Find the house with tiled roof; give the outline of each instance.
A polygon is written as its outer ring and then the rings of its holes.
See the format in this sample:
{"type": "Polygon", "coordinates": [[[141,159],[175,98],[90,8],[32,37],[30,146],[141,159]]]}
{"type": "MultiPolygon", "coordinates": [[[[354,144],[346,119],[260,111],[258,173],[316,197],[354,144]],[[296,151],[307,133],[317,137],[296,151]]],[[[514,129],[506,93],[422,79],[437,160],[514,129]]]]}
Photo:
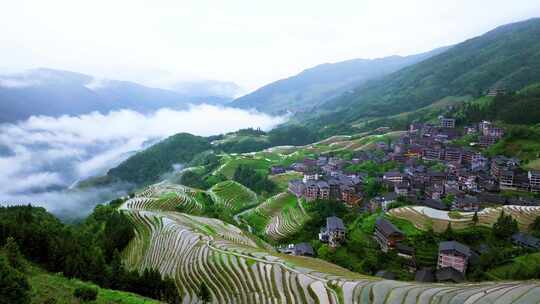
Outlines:
{"type": "Polygon", "coordinates": [[[386,219],[380,217],[376,220],[374,234],[374,238],[380,246],[381,250],[384,252],[395,249],[398,242],[404,240],[405,236],[401,230],[394,226],[391,222],[386,219]]]}

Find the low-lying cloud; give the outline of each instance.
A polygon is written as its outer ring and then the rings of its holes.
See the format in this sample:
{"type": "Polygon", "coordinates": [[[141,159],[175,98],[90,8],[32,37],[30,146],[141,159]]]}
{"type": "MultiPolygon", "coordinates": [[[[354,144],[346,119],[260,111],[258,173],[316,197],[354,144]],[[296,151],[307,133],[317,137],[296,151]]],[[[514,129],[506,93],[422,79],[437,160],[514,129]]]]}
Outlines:
{"type": "Polygon", "coordinates": [[[86,115],[53,117],[37,116],[16,124],[0,124],[0,205],[30,203],[47,207],[50,211],[72,217],[87,212],[96,204],[122,193],[121,187],[112,189],[66,190],[76,181],[105,173],[110,168],[118,164],[136,151],[171,135],[181,132],[204,136],[219,134],[249,127],[269,129],[284,121],[284,117],[274,117],[259,113],[230,108],[206,105],[199,105],[184,111],[164,109],[146,115],[129,110],[116,111],[105,114],[95,112],[86,115]]]}

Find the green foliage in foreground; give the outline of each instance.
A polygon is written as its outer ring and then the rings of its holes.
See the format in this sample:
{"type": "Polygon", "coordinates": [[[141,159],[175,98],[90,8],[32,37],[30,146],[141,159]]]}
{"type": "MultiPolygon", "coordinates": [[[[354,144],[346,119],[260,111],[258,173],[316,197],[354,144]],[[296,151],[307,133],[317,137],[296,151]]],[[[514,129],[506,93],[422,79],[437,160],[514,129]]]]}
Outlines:
{"type": "Polygon", "coordinates": [[[34,268],[28,275],[28,280],[31,286],[31,291],[30,295],[32,304],[50,303],[61,304],[73,304],[80,303],[75,294],[75,290],[80,289],[93,289],[97,291],[97,299],[91,303],[100,304],[118,303],[121,304],[151,304],[160,302],[131,293],[103,288],[101,288],[91,283],[85,282],[75,279],[69,279],[57,274],[51,274],[43,271],[38,268],[34,268]]]}
{"type": "Polygon", "coordinates": [[[493,269],[488,272],[488,276],[490,279],[501,280],[511,280],[520,279],[518,280],[536,279],[540,277],[540,253],[533,253],[517,257],[507,264],[493,269]]]}
{"type": "Polygon", "coordinates": [[[13,267],[10,263],[7,258],[0,254],[0,303],[3,304],[18,303],[22,304],[29,303],[30,298],[29,293],[30,287],[28,282],[26,278],[23,273],[13,267]]]}
{"type": "Polygon", "coordinates": [[[74,226],[64,224],[43,209],[29,206],[0,207],[0,244],[5,244],[6,259],[15,267],[24,271],[24,263],[19,262],[21,258],[16,247],[20,247],[20,252],[30,261],[42,267],[48,271],[61,273],[68,278],[75,278],[92,282],[102,287],[124,290],[140,293],[146,296],[173,302],[178,296],[174,282],[167,278],[163,279],[157,271],[147,269],[141,274],[136,271],[128,271],[124,269],[118,251],[125,247],[133,235],[134,227],[124,214],[118,212],[114,206],[118,203],[114,201],[112,206],[98,205],[84,223],[74,226]]]}

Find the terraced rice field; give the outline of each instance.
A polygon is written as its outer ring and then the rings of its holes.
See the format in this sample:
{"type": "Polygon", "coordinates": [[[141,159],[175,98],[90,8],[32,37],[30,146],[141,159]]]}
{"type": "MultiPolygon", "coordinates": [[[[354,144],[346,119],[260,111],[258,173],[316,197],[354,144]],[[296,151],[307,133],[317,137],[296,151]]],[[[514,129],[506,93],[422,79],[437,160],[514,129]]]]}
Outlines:
{"type": "Polygon", "coordinates": [[[222,158],[222,165],[215,170],[212,174],[220,174],[224,175],[227,179],[232,179],[235,171],[238,166],[243,165],[247,165],[253,168],[257,171],[262,174],[267,174],[273,162],[270,158],[262,157],[258,156],[253,153],[247,154],[234,155],[232,154],[222,158]]]}
{"type": "MultiPolygon", "coordinates": [[[[430,225],[435,232],[443,232],[447,227],[450,221],[453,229],[460,229],[473,226],[472,218],[475,212],[460,212],[461,218],[449,218],[448,212],[434,209],[422,206],[410,206],[392,209],[388,212],[390,215],[410,221],[419,229],[427,229],[430,225]]],[[[492,208],[487,208],[477,213],[479,221],[478,225],[491,227],[496,222],[502,210],[506,214],[510,214],[513,218],[517,220],[520,230],[527,231],[537,216],[540,216],[540,207],[532,206],[517,206],[507,205],[502,207],[492,208]]]]}
{"type": "Polygon", "coordinates": [[[320,260],[311,258],[286,256],[275,252],[234,226],[215,220],[159,209],[133,209],[127,201],[120,207],[136,224],[136,235],[123,253],[125,265],[130,269],[156,268],[164,275],[173,277],[185,303],[200,303],[197,294],[203,282],[209,287],[213,303],[398,303],[537,303],[540,299],[540,283],[536,281],[462,284],[424,284],[386,280],[360,275],[320,260]]]}
{"type": "Polygon", "coordinates": [[[270,198],[255,208],[244,214],[242,218],[258,231],[263,231],[269,238],[277,241],[286,237],[299,231],[307,220],[308,216],[302,210],[296,197],[289,193],[285,192],[276,195],[270,198]]]}
{"type": "Polygon", "coordinates": [[[247,207],[256,205],[258,203],[257,196],[253,191],[242,185],[234,181],[228,181],[220,182],[208,190],[208,194],[216,204],[222,205],[228,208],[234,212],[240,210],[247,208],[247,207]]]}
{"type": "Polygon", "coordinates": [[[179,211],[197,214],[203,210],[203,203],[197,199],[197,193],[202,191],[188,187],[166,182],[162,182],[148,187],[144,190],[136,194],[135,197],[126,202],[126,206],[131,209],[138,209],[142,210],[147,209],[153,210],[158,209],[166,211],[179,211]]]}

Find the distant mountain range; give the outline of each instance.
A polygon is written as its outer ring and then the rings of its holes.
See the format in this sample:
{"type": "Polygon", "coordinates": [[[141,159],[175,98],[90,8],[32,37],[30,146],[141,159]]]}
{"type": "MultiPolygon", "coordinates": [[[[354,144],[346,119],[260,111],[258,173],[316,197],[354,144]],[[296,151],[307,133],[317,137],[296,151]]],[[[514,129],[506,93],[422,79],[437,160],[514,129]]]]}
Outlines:
{"type": "Polygon", "coordinates": [[[319,110],[326,114],[309,116],[312,125],[352,123],[365,118],[382,117],[416,110],[451,96],[457,97],[462,96],[479,97],[492,87],[503,87],[510,91],[516,90],[540,81],[540,17],[525,21],[501,26],[480,36],[458,44],[444,52],[373,81],[367,82],[346,93],[324,104],[319,110]]]}
{"type": "Polygon", "coordinates": [[[188,104],[198,104],[202,103],[217,104],[223,104],[232,100],[238,87],[233,83],[223,83],[215,81],[178,84],[176,88],[169,90],[148,87],[132,82],[102,79],[98,79],[91,76],[73,72],[41,68],[27,71],[19,74],[0,75],[0,122],[12,122],[25,119],[33,115],[59,116],[64,114],[77,115],[94,111],[107,112],[112,110],[127,109],[144,112],[166,107],[178,109],[186,108],[188,104]],[[208,93],[216,95],[203,95],[208,93]]]}
{"type": "Polygon", "coordinates": [[[307,111],[333,98],[370,80],[378,78],[446,51],[450,47],[443,47],[425,53],[408,56],[393,56],[376,59],[356,59],[333,63],[325,63],[303,71],[297,75],[271,83],[251,93],[234,100],[230,105],[246,109],[256,109],[263,112],[277,114],[288,112],[300,112],[307,111]]]}

